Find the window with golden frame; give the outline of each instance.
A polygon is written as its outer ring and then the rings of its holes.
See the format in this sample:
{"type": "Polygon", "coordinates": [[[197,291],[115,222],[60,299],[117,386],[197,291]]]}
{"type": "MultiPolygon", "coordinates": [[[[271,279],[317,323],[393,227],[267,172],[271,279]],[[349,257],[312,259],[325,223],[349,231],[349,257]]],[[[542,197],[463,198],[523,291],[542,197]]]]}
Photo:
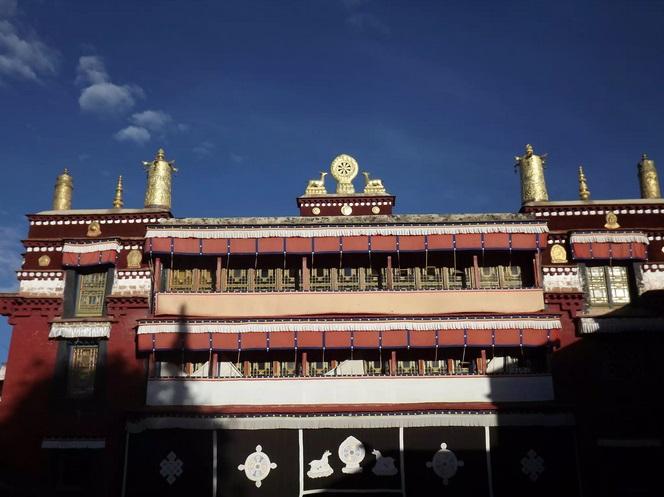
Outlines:
{"type": "Polygon", "coordinates": [[[78,290],[76,304],[76,316],[101,316],[103,312],[107,276],[107,272],[96,272],[98,273],[78,274],[78,290]]]}
{"type": "Polygon", "coordinates": [[[629,280],[627,268],[622,266],[599,266],[595,267],[587,267],[585,272],[588,292],[588,301],[590,305],[603,306],[611,306],[628,304],[631,300],[629,289],[629,280]]]}
{"type": "Polygon", "coordinates": [[[69,397],[88,397],[93,395],[95,382],[98,353],[98,345],[73,345],[70,350],[69,364],[67,380],[67,393],[69,397]]]}

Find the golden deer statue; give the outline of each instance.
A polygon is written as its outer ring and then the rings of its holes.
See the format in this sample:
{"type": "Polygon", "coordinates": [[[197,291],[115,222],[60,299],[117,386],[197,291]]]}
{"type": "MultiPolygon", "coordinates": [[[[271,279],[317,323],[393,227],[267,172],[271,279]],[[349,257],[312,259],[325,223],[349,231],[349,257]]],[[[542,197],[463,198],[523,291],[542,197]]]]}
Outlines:
{"type": "Polygon", "coordinates": [[[305,195],[323,195],[327,194],[324,182],[324,178],[328,173],[324,172],[320,172],[320,179],[310,179],[305,190],[305,195]]]}
{"type": "Polygon", "coordinates": [[[369,171],[361,173],[365,176],[365,183],[364,194],[386,194],[386,191],[381,179],[371,179],[369,171]]]}

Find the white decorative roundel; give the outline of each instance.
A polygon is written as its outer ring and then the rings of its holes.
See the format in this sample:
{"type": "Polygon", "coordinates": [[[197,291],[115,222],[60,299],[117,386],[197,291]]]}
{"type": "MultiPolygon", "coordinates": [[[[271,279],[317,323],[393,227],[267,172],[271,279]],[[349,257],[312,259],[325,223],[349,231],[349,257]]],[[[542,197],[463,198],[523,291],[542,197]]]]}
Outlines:
{"type": "Polygon", "coordinates": [[[246,458],[245,463],[238,466],[238,470],[244,471],[247,478],[251,481],[255,482],[256,487],[260,487],[263,481],[269,474],[271,469],[275,469],[278,465],[275,463],[270,461],[269,456],[265,453],[263,453],[261,445],[256,445],[256,452],[252,453],[246,458]]]}
{"type": "Polygon", "coordinates": [[[357,176],[359,169],[357,161],[352,157],[346,154],[341,154],[332,161],[330,169],[333,177],[338,181],[349,181],[357,176]]]}
{"type": "Polygon", "coordinates": [[[351,214],[353,210],[351,206],[347,204],[343,204],[343,205],[341,208],[341,212],[344,216],[348,216],[351,214]]]}
{"type": "Polygon", "coordinates": [[[447,449],[447,443],[442,443],[439,450],[434,454],[432,461],[426,463],[427,468],[433,468],[434,473],[442,479],[444,485],[447,485],[449,481],[457,472],[458,468],[464,466],[464,462],[458,459],[456,455],[453,451],[447,449]]]}
{"type": "Polygon", "coordinates": [[[364,446],[358,439],[352,436],[349,436],[341,443],[338,449],[338,455],[340,459],[345,465],[342,469],[342,472],[346,474],[354,474],[362,472],[362,468],[360,465],[366,454],[364,446]]]}

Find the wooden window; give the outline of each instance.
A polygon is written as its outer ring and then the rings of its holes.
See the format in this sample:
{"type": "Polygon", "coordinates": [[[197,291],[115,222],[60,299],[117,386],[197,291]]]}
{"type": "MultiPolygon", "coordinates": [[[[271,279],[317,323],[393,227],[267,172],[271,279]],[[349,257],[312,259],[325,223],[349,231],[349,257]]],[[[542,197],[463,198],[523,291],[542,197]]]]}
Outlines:
{"type": "Polygon", "coordinates": [[[423,289],[440,289],[444,288],[443,268],[432,266],[426,266],[428,267],[422,268],[421,285],[423,289]]]}
{"type": "Polygon", "coordinates": [[[309,362],[309,376],[322,376],[330,370],[331,366],[329,361],[319,361],[317,362],[309,362]]]}
{"type": "Polygon", "coordinates": [[[268,268],[256,269],[255,280],[255,291],[275,291],[277,284],[277,269],[268,268]]]}
{"type": "Polygon", "coordinates": [[[417,361],[411,361],[397,361],[397,375],[406,375],[404,376],[413,375],[418,375],[418,365],[417,361]]]}
{"type": "Polygon", "coordinates": [[[300,273],[300,269],[287,268],[282,270],[282,289],[288,291],[293,291],[299,289],[300,273]]]}
{"type": "Polygon", "coordinates": [[[331,272],[329,268],[317,267],[319,268],[312,268],[310,278],[310,286],[311,290],[331,290],[331,281],[330,274],[331,272]]]}
{"type": "Polygon", "coordinates": [[[228,292],[244,292],[248,291],[248,269],[229,269],[227,272],[227,283],[226,288],[228,292]]]}
{"type": "Polygon", "coordinates": [[[67,382],[67,395],[70,397],[88,397],[94,394],[94,389],[98,356],[98,345],[74,345],[70,348],[70,352],[67,382]]]}
{"type": "Polygon", "coordinates": [[[416,279],[415,275],[416,271],[416,268],[393,268],[393,285],[394,289],[401,289],[408,290],[416,288],[416,279]]]}
{"type": "Polygon", "coordinates": [[[250,375],[253,377],[268,377],[272,376],[272,367],[273,365],[271,361],[264,362],[251,362],[251,371],[250,375]]]}
{"type": "Polygon", "coordinates": [[[337,277],[337,284],[339,290],[358,290],[360,286],[359,273],[359,268],[344,267],[339,270],[337,277]]]}
{"type": "Polygon", "coordinates": [[[626,267],[618,266],[607,267],[601,266],[595,267],[587,267],[585,272],[588,295],[588,301],[590,305],[603,306],[623,305],[630,303],[628,272],[626,267]]]}
{"type": "Polygon", "coordinates": [[[445,360],[426,360],[424,369],[425,375],[442,375],[447,374],[447,366],[445,360]]]}
{"type": "Polygon", "coordinates": [[[78,287],[76,303],[76,315],[84,317],[87,316],[99,316],[103,315],[106,288],[107,272],[95,272],[97,273],[81,274],[78,275],[78,287]]]}
{"type": "Polygon", "coordinates": [[[522,281],[521,266],[499,266],[500,284],[501,288],[522,288],[523,284],[522,281]]]}
{"type": "Polygon", "coordinates": [[[206,268],[177,268],[173,269],[168,269],[169,292],[210,292],[214,290],[215,284],[214,271],[206,268]]]}

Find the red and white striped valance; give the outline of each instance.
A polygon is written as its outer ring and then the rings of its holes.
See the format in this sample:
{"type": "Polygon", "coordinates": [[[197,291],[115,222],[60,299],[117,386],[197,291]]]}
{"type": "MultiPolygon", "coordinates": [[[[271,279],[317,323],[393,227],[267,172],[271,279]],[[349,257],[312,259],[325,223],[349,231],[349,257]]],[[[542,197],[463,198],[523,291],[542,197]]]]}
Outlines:
{"type": "Polygon", "coordinates": [[[116,241],[100,241],[102,242],[82,243],[65,242],[63,246],[63,266],[85,266],[105,264],[115,264],[117,256],[121,249],[121,245],[116,241]]]}
{"type": "Polygon", "coordinates": [[[626,232],[598,232],[596,233],[575,233],[571,235],[570,240],[573,256],[576,260],[599,259],[609,260],[616,259],[634,259],[641,260],[647,258],[647,246],[649,243],[647,236],[642,233],[626,232]]]}
{"type": "Polygon", "coordinates": [[[149,323],[138,325],[138,348],[142,351],[180,349],[203,350],[261,350],[278,349],[369,348],[367,349],[454,346],[540,346],[557,339],[556,331],[561,328],[560,320],[553,318],[538,319],[512,319],[446,320],[415,321],[395,320],[324,322],[311,321],[236,323],[207,322],[187,323],[149,323]]]}
{"type": "Polygon", "coordinates": [[[395,252],[449,250],[535,250],[546,247],[547,234],[543,232],[536,233],[518,232],[466,232],[446,233],[400,234],[324,235],[306,237],[300,236],[278,237],[265,234],[261,237],[196,237],[197,231],[189,237],[174,236],[170,237],[148,237],[145,244],[145,251],[149,253],[164,253],[190,255],[214,254],[218,255],[233,254],[295,254],[361,252],[395,252]]]}

